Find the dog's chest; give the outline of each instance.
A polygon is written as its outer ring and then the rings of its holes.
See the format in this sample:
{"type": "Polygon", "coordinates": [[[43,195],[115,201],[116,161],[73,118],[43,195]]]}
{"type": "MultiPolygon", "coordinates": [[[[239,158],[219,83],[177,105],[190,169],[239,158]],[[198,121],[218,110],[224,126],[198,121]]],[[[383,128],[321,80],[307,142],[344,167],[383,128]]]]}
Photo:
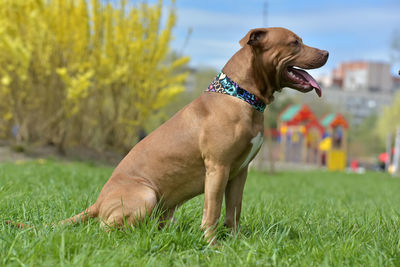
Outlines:
{"type": "Polygon", "coordinates": [[[238,170],[239,171],[246,167],[255,156],[263,143],[264,138],[261,132],[259,132],[256,136],[251,139],[250,144],[250,151],[249,149],[246,155],[245,153],[241,160],[243,162],[238,166],[240,166],[238,170]]]}

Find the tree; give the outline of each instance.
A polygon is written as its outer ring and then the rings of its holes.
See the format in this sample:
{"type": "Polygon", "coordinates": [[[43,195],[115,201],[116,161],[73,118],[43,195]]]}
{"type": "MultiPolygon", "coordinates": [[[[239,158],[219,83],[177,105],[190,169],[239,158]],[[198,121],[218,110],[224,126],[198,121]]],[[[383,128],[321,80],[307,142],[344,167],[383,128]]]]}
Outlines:
{"type": "Polygon", "coordinates": [[[379,118],[376,114],[374,114],[364,119],[360,125],[355,125],[349,128],[349,158],[356,158],[368,156],[372,156],[376,158],[378,154],[384,151],[385,147],[384,142],[380,139],[376,130],[379,118]]]}
{"type": "Polygon", "coordinates": [[[111,147],[127,150],[135,141],[137,133],[151,116],[160,112],[173,98],[184,90],[184,83],[188,73],[181,70],[188,61],[187,57],[169,57],[171,35],[176,19],[174,8],[169,10],[164,28],[160,26],[163,7],[161,0],[155,5],[142,3],[132,7],[127,5],[127,1],[121,0],[119,4],[97,0],[0,0],[0,100],[0,130],[5,137],[13,125],[18,125],[18,139],[24,142],[35,142],[54,143],[61,149],[68,145],[79,144],[100,149],[111,147]]]}
{"type": "Polygon", "coordinates": [[[396,131],[396,127],[400,125],[400,92],[399,90],[396,94],[392,105],[388,107],[384,108],[383,112],[379,118],[377,126],[377,132],[379,136],[383,142],[386,140],[387,134],[392,134],[394,135],[396,131]]]}

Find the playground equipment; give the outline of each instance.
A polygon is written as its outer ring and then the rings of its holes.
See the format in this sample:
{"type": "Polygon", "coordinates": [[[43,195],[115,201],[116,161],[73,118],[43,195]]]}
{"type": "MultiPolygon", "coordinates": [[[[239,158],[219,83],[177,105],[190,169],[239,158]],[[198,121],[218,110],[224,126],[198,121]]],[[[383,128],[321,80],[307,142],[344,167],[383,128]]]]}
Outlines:
{"type": "Polygon", "coordinates": [[[310,108],[306,105],[290,105],[282,111],[278,118],[278,127],[280,134],[280,142],[281,146],[280,153],[280,160],[293,162],[317,164],[319,163],[320,155],[319,144],[324,133],[324,129],[310,108]]]}
{"type": "Polygon", "coordinates": [[[321,119],[321,123],[325,130],[324,137],[321,142],[319,148],[322,153],[321,162],[324,165],[330,170],[343,170],[346,168],[347,152],[347,137],[348,123],[346,119],[341,114],[337,113],[328,114],[321,119]]]}

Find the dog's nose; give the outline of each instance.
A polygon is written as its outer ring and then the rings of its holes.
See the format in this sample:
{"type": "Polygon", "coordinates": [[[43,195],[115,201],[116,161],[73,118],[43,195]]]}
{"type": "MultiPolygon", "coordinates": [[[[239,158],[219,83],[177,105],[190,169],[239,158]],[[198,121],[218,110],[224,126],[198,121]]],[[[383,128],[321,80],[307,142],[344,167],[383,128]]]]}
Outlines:
{"type": "Polygon", "coordinates": [[[329,56],[329,52],[325,50],[322,50],[321,53],[325,58],[328,58],[329,56]]]}

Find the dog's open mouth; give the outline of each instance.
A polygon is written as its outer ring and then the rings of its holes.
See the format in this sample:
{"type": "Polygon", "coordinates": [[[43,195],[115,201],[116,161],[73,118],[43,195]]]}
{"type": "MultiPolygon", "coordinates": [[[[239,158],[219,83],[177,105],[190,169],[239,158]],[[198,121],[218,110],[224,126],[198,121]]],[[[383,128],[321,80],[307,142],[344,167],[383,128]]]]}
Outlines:
{"type": "Polygon", "coordinates": [[[289,83],[289,87],[296,89],[303,92],[307,92],[313,90],[311,89],[315,89],[316,93],[320,98],[322,94],[322,91],[319,85],[313,77],[304,70],[296,68],[289,66],[287,69],[285,77],[286,82],[289,83]]]}

